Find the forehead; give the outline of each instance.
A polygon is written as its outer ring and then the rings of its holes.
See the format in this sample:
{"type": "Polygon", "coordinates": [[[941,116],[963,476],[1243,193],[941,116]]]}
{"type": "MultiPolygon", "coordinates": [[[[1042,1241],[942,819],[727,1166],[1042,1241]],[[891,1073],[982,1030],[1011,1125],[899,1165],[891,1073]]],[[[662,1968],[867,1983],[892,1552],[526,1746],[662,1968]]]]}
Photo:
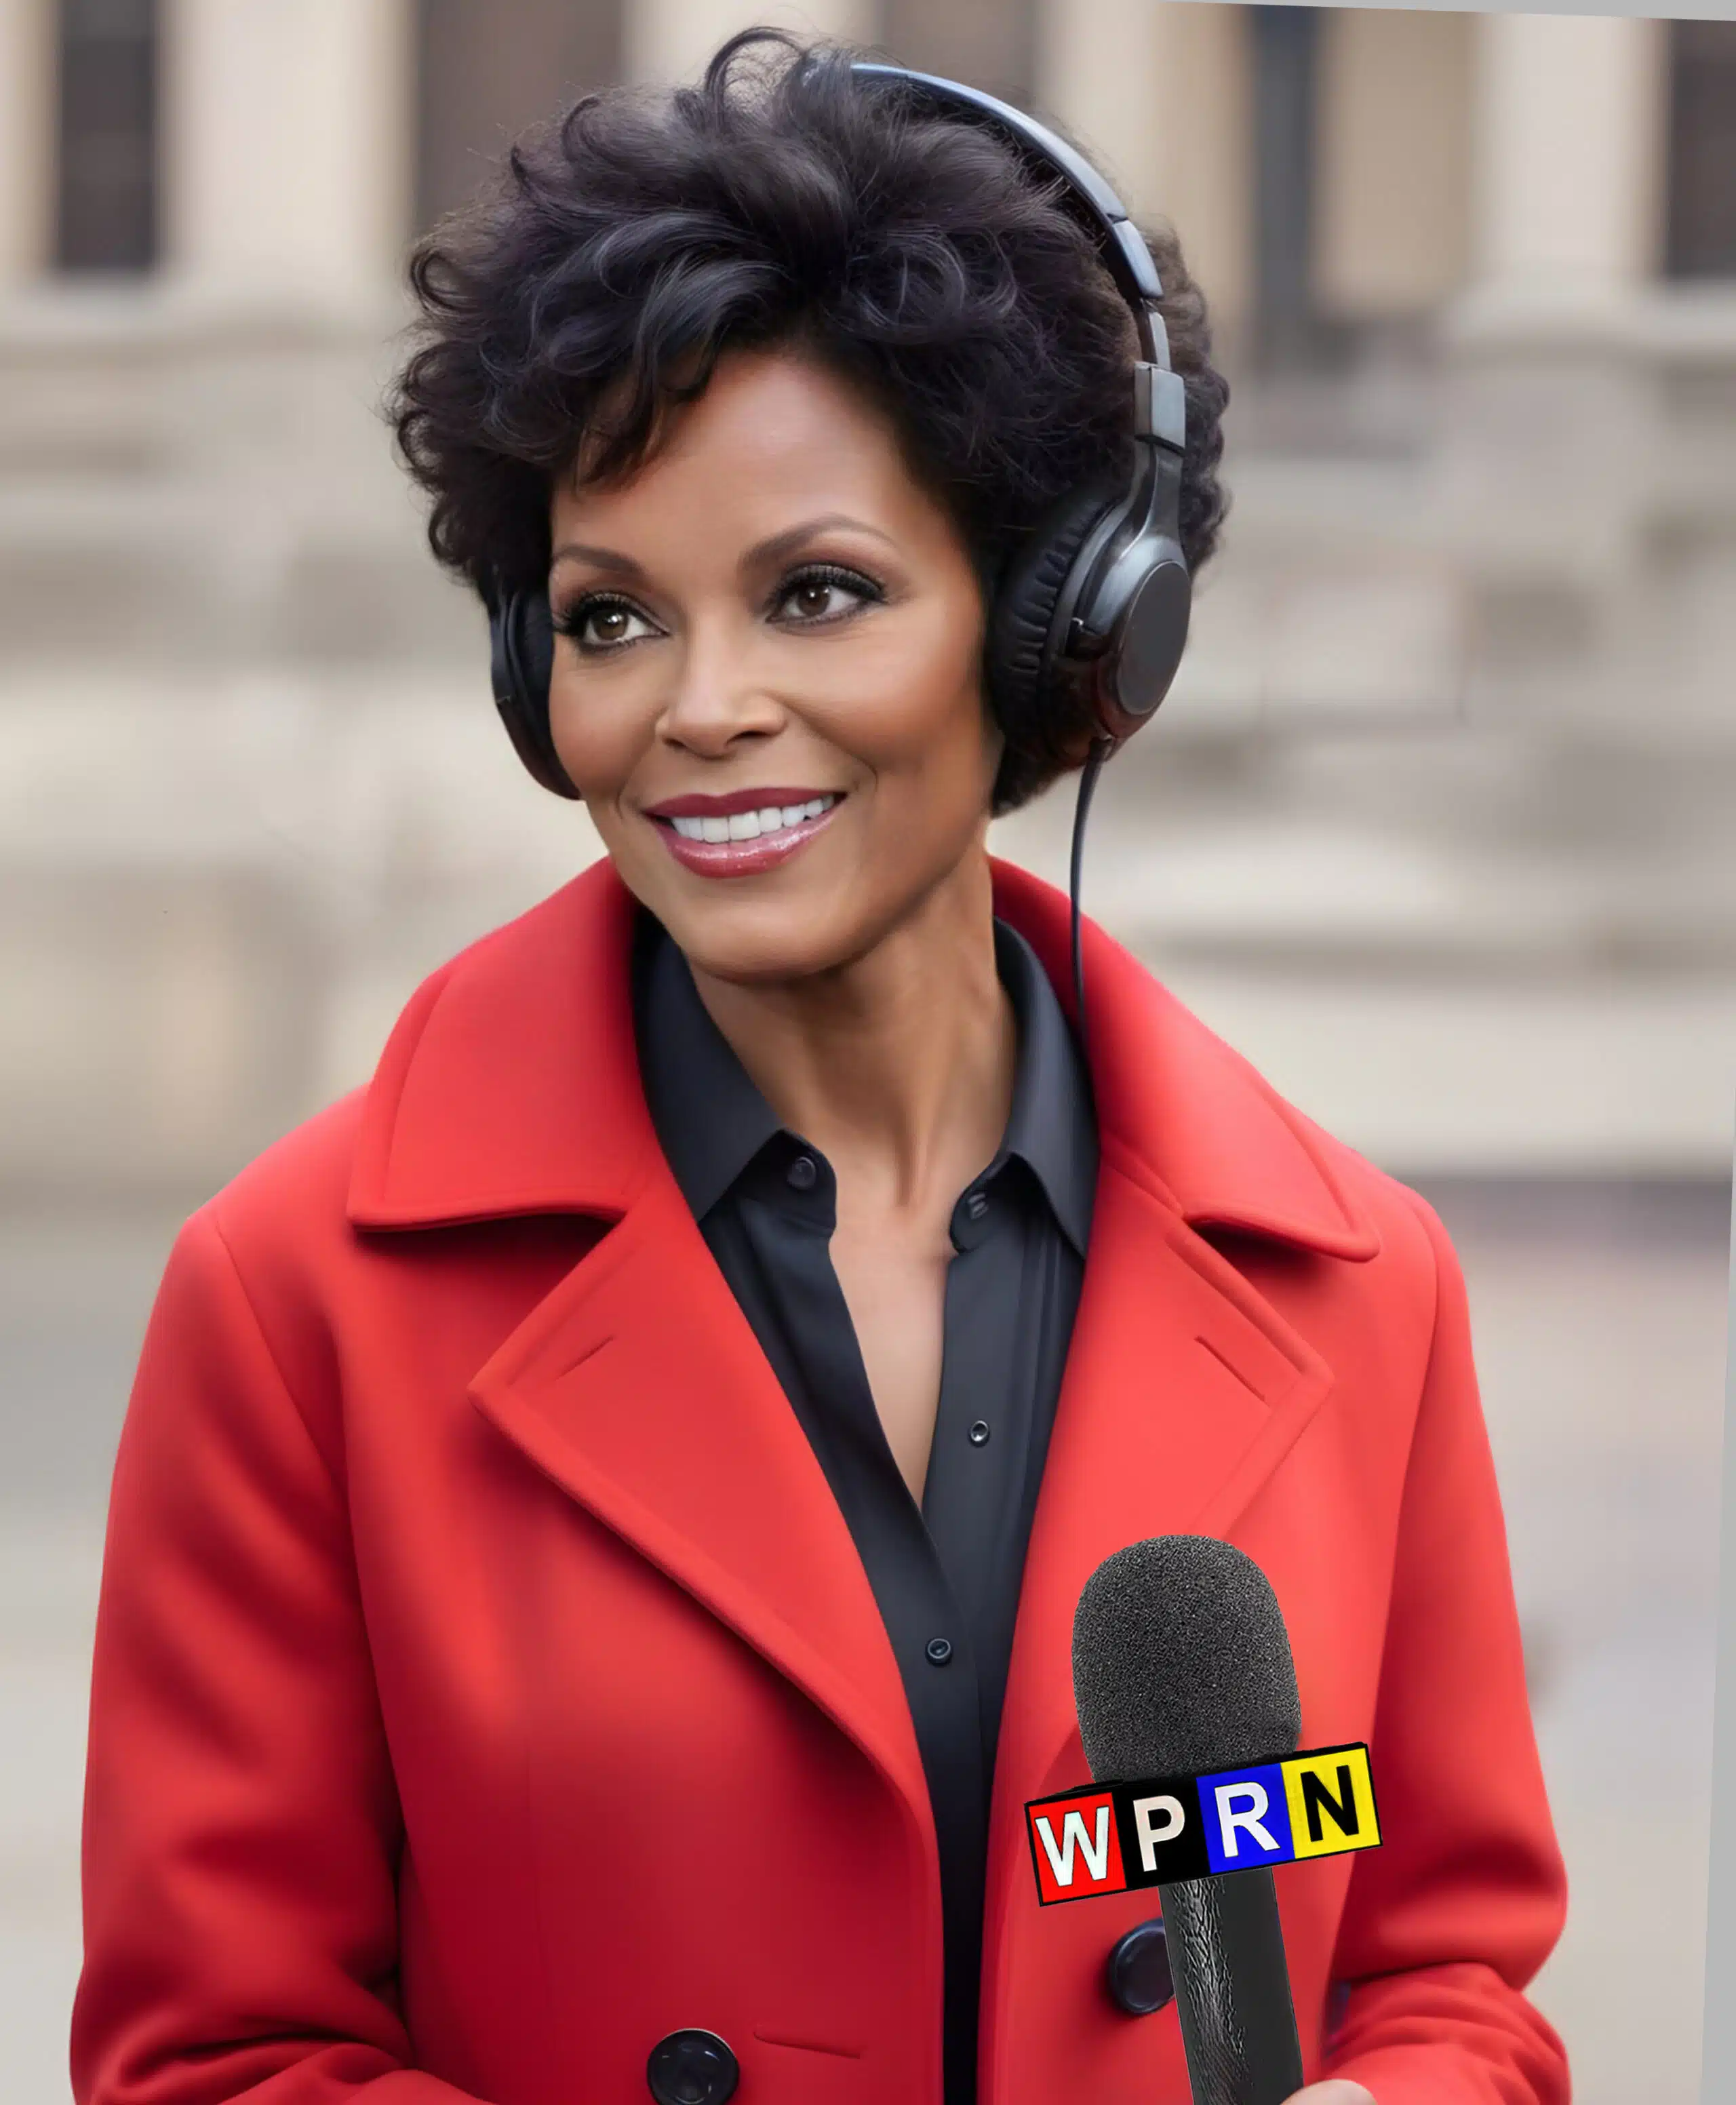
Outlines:
{"type": "Polygon", "coordinates": [[[672,410],[657,446],[631,476],[609,485],[582,484],[574,476],[558,480],[551,503],[556,531],[642,529],[658,534],[677,525],[720,534],[738,522],[746,533],[785,524],[792,512],[848,511],[868,516],[890,531],[913,531],[932,522],[936,507],[910,471],[892,422],[857,388],[812,357],[781,350],[727,353],[698,400],[672,410]]]}

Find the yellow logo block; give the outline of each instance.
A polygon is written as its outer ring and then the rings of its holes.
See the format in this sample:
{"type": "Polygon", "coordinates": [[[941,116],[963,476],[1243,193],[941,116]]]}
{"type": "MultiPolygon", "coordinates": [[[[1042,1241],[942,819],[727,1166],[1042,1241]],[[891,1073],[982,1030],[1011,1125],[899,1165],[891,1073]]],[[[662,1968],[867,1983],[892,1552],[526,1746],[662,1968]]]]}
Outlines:
{"type": "Polygon", "coordinates": [[[1296,1859],[1300,1860],[1377,1846],[1381,1839],[1367,1751],[1361,1746],[1296,1756],[1281,1763],[1296,1859]]]}

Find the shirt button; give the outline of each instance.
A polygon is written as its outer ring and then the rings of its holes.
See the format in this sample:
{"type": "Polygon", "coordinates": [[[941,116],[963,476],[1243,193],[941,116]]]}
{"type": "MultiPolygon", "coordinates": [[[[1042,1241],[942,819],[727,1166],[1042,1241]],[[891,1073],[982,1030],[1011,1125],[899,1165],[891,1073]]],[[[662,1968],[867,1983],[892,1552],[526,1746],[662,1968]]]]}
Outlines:
{"type": "Polygon", "coordinates": [[[806,1191],[814,1188],[818,1178],[817,1166],[811,1157],[803,1155],[797,1157],[790,1164],[786,1173],[788,1183],[798,1191],[806,1191]]]}
{"type": "Polygon", "coordinates": [[[971,1444],[980,1446],[986,1444],[990,1437],[990,1428],[987,1422],[979,1419],[972,1423],[968,1429],[968,1437],[971,1444]]]}
{"type": "Polygon", "coordinates": [[[985,1194],[980,1191],[973,1191],[968,1196],[966,1204],[966,1211],[968,1218],[974,1221],[981,1219],[988,1210],[988,1200],[985,1194]]]}
{"type": "Polygon", "coordinates": [[[949,1661],[953,1653],[952,1642],[943,1636],[930,1638],[926,1647],[926,1656],[930,1663],[937,1666],[943,1666],[949,1661]]]}

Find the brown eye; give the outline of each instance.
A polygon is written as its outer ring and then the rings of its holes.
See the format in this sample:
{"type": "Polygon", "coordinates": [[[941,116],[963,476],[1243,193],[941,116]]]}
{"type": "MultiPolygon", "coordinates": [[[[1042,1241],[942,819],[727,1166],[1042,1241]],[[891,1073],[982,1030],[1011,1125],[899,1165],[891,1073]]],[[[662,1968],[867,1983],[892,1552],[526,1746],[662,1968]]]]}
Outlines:
{"type": "Polygon", "coordinates": [[[579,651],[596,654],[607,653],[659,632],[646,617],[628,602],[609,599],[591,599],[579,602],[562,618],[558,626],[571,637],[579,651]]]}
{"type": "Polygon", "coordinates": [[[776,617],[791,625],[823,625],[838,621],[883,598],[883,592],[871,579],[840,566],[827,565],[794,576],[780,590],[774,604],[776,617]]]}

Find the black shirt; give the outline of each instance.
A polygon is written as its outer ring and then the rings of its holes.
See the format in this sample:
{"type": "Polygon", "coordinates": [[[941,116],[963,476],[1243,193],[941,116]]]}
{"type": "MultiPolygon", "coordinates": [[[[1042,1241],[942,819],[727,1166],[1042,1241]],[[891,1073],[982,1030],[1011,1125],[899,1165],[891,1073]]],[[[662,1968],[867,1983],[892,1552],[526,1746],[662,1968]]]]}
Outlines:
{"type": "Polygon", "coordinates": [[[1080,1291],[1096,1178],[1097,1140],[1087,1079],[1055,991],[1024,938],[995,923],[997,967],[1015,1012],[1019,1048],[1011,1111],[999,1151],[959,1198],[952,1214],[939,1401],[921,1508],[912,1498],[884,1435],[828,1246],[836,1221],[834,1172],[818,1149],[783,1128],[704,1009],[682,953],[647,915],[636,955],[636,1012],[641,1070],[654,1125],[677,1183],[811,1444],[855,1541],[899,1666],[929,1787],[939,1845],[945,1944],[945,2095],[948,2105],[973,2105],[987,1826],[993,1762],[1025,1553],[1080,1291]]]}

